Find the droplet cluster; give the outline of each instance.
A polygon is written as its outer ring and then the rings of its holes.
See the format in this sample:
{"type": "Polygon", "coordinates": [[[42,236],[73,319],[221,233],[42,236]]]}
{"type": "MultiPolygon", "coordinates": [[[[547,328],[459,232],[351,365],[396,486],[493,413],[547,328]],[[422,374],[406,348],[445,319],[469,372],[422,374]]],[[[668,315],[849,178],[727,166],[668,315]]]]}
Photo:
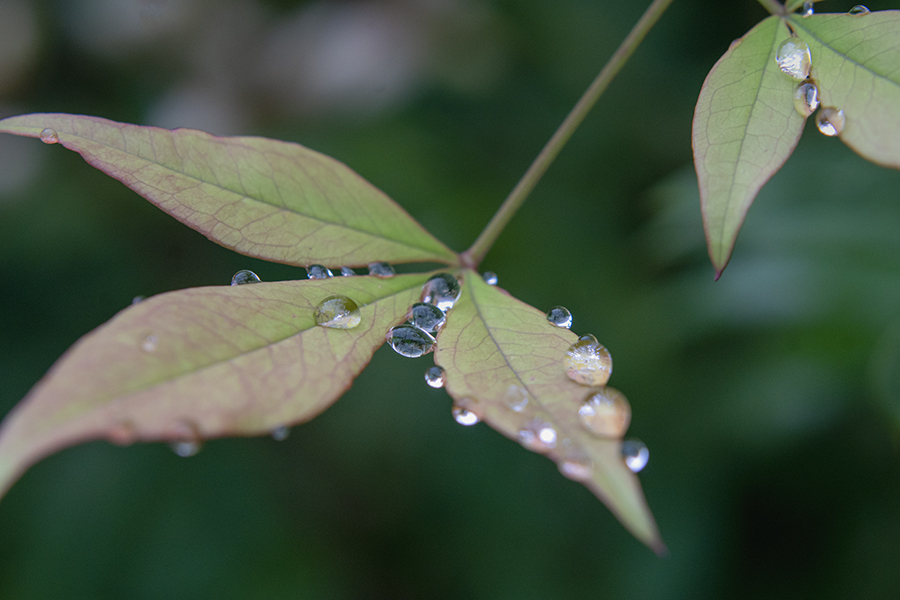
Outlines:
{"type": "Polygon", "coordinates": [[[386,335],[387,342],[397,353],[409,358],[417,358],[433,351],[436,342],[435,337],[446,322],[446,314],[461,296],[461,287],[457,278],[448,273],[441,273],[430,278],[423,286],[420,302],[413,304],[407,315],[407,322],[390,329],[386,335]]]}

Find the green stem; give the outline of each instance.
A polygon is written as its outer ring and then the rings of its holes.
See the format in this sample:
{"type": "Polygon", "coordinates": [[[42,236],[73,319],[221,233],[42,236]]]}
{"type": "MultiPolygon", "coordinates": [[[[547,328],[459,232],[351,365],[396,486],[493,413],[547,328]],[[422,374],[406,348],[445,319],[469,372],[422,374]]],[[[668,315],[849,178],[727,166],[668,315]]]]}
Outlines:
{"type": "Polygon", "coordinates": [[[478,266],[509,221],[521,206],[542,176],[610,83],[669,5],[673,0],[653,0],[653,1],[622,43],[544,147],[471,247],[461,254],[461,265],[473,268],[478,266]]]}
{"type": "Polygon", "coordinates": [[[769,12],[774,15],[784,15],[786,11],[785,12],[785,7],[776,0],[757,0],[769,12]]]}

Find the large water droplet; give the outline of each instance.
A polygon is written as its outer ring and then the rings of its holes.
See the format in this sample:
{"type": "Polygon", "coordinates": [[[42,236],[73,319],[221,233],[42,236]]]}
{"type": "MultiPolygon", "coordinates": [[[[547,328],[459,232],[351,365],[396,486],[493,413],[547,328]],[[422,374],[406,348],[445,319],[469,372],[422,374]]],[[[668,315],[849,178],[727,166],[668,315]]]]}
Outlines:
{"type": "Polygon", "coordinates": [[[583,452],[575,450],[570,450],[565,453],[563,458],[558,464],[559,471],[566,477],[578,481],[584,481],[590,479],[592,475],[593,464],[589,457],[583,452]]]}
{"type": "Polygon", "coordinates": [[[631,471],[636,473],[642,470],[647,465],[649,458],[649,451],[646,445],[638,439],[630,439],[622,442],[622,455],[626,465],[631,471]]]}
{"type": "Polygon", "coordinates": [[[445,323],[445,314],[437,307],[431,304],[423,303],[414,303],[410,310],[408,320],[414,326],[430,334],[434,335],[442,328],[445,323]]]}
{"type": "Polygon", "coordinates": [[[555,448],[557,441],[557,432],[552,426],[540,419],[534,419],[518,432],[518,441],[526,448],[532,451],[539,452],[545,452],[555,448]]]}
{"type": "Polygon", "coordinates": [[[848,12],[849,15],[856,16],[861,16],[869,14],[870,10],[866,6],[862,5],[854,5],[848,12]]]}
{"type": "Polygon", "coordinates": [[[550,309],[547,314],[547,320],[552,324],[558,327],[569,329],[571,328],[573,319],[569,310],[561,306],[557,306],[550,309]]]}
{"type": "Polygon", "coordinates": [[[465,426],[471,426],[480,422],[480,419],[477,414],[470,410],[461,406],[454,405],[451,411],[451,413],[456,422],[465,426]]]}
{"type": "Polygon", "coordinates": [[[433,388],[443,388],[445,381],[445,370],[441,367],[436,365],[428,368],[425,373],[425,380],[428,385],[433,388]]]}
{"type": "Polygon", "coordinates": [[[54,144],[59,143],[58,134],[54,129],[50,128],[45,128],[39,133],[41,141],[47,144],[54,144]]]}
{"type": "Polygon", "coordinates": [[[397,353],[409,358],[416,358],[429,353],[433,351],[435,342],[434,337],[418,328],[412,325],[407,324],[403,324],[392,328],[386,335],[386,340],[397,353]]]}
{"type": "Polygon", "coordinates": [[[169,445],[173,452],[174,452],[181,457],[190,457],[196,455],[200,450],[203,444],[199,441],[193,440],[184,440],[180,441],[172,442],[169,445]]]}
{"type": "Polygon", "coordinates": [[[158,346],[159,341],[157,335],[150,334],[144,338],[141,344],[142,349],[146,352],[151,352],[155,351],[158,346]]]}
{"type": "Polygon", "coordinates": [[[504,404],[515,412],[519,412],[523,411],[529,402],[529,393],[523,387],[516,385],[510,385],[507,390],[504,397],[504,404]]]}
{"type": "Polygon", "coordinates": [[[389,278],[394,276],[395,272],[392,266],[386,262],[375,262],[368,265],[368,274],[380,278],[389,278]]]}
{"type": "Polygon", "coordinates": [[[231,286],[250,284],[258,283],[262,280],[252,271],[248,270],[240,270],[233,275],[231,282],[231,286]]]}
{"type": "Polygon", "coordinates": [[[588,386],[603,386],[609,380],[612,370],[612,359],[608,350],[591,335],[581,336],[567,351],[564,362],[567,376],[577,383],[588,386]]]}
{"type": "Polygon", "coordinates": [[[495,272],[488,271],[483,274],[483,278],[486,283],[490,285],[494,286],[498,284],[498,277],[495,272]]]}
{"type": "Polygon", "coordinates": [[[333,274],[331,270],[322,265],[310,265],[307,269],[307,279],[324,279],[331,278],[333,274]]]}
{"type": "Polygon", "coordinates": [[[290,434],[290,427],[286,426],[282,426],[276,428],[271,431],[271,437],[276,441],[283,441],[287,439],[290,434]]]}
{"type": "Polygon", "coordinates": [[[341,275],[346,277],[347,276],[354,276],[356,275],[355,271],[351,268],[346,266],[342,266],[344,267],[341,267],[341,275]]]}
{"type": "Polygon", "coordinates": [[[806,0],[803,4],[800,15],[805,18],[814,15],[814,2],[810,0],[806,0]]]}
{"type": "Polygon", "coordinates": [[[816,114],[816,125],[820,132],[827,136],[834,136],[838,135],[842,132],[845,125],[845,119],[844,110],[832,107],[824,107],[816,114]]]}
{"type": "Polygon", "coordinates": [[[794,104],[795,108],[800,115],[805,118],[810,116],[819,106],[818,89],[814,83],[806,82],[799,85],[795,91],[794,96],[794,104]]]}
{"type": "Polygon", "coordinates": [[[361,321],[361,317],[359,308],[355,301],[346,296],[340,295],[334,295],[325,298],[318,304],[314,312],[315,318],[318,325],[329,328],[342,329],[350,329],[359,325],[361,321]]]}
{"type": "Polygon", "coordinates": [[[432,277],[423,285],[422,302],[434,305],[442,311],[446,312],[451,309],[461,294],[461,288],[458,280],[452,275],[448,273],[442,273],[432,277]]]}
{"type": "Polygon", "coordinates": [[[804,81],[809,77],[811,64],[811,59],[810,50],[808,44],[798,38],[791,37],[782,42],[777,51],[776,56],[776,62],[782,71],[793,78],[799,81],[804,81]]]}
{"type": "Polygon", "coordinates": [[[597,435],[608,437],[621,437],[627,430],[630,423],[631,415],[630,405],[623,394],[614,388],[606,387],[588,395],[578,411],[579,419],[586,429],[597,435]]]}

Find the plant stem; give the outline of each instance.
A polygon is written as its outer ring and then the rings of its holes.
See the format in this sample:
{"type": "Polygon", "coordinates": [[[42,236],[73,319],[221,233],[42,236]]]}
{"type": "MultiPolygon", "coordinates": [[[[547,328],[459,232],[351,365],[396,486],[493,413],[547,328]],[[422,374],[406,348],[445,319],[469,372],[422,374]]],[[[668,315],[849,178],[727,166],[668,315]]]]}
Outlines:
{"type": "Polygon", "coordinates": [[[461,254],[461,265],[475,269],[480,263],[509,221],[517,211],[569,139],[616,75],[666,9],[673,0],[654,0],[553,135],[544,147],[471,247],[461,254]]]}
{"type": "Polygon", "coordinates": [[[780,4],[777,0],[757,0],[769,12],[774,15],[784,15],[786,11],[784,6],[780,4]]]}

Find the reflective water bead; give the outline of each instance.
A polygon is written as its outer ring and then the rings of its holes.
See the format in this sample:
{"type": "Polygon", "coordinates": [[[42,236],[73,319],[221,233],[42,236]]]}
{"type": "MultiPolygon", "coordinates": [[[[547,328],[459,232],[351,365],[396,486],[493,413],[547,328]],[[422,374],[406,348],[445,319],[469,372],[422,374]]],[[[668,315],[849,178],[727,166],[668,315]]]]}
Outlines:
{"type": "Polygon", "coordinates": [[[359,308],[356,302],[346,296],[340,295],[334,295],[325,298],[318,304],[314,312],[316,323],[321,326],[329,328],[342,329],[350,329],[359,325],[361,321],[361,316],[359,308]]]}
{"type": "Polygon", "coordinates": [[[329,269],[322,265],[310,265],[307,269],[307,279],[325,279],[330,278],[334,275],[329,269]]]}
{"type": "Polygon", "coordinates": [[[287,439],[290,434],[290,427],[286,426],[282,426],[276,428],[271,431],[271,437],[276,441],[283,441],[287,439]]]}
{"type": "Polygon", "coordinates": [[[624,395],[614,388],[606,387],[588,395],[578,411],[579,419],[586,429],[597,435],[608,437],[621,437],[627,430],[630,423],[631,415],[630,405],[624,395]]]}
{"type": "Polygon", "coordinates": [[[202,446],[201,442],[194,440],[183,440],[181,441],[171,442],[169,445],[173,452],[179,456],[184,458],[196,455],[200,450],[202,446]]]}
{"type": "Polygon", "coordinates": [[[854,5],[848,12],[849,15],[856,16],[860,16],[869,14],[870,10],[866,6],[862,5],[854,5]]]}
{"type": "Polygon", "coordinates": [[[467,409],[457,405],[454,405],[451,411],[453,417],[458,424],[466,426],[471,426],[480,422],[480,418],[473,412],[467,409]]]}
{"type": "Polygon", "coordinates": [[[483,278],[486,283],[490,285],[494,286],[498,284],[498,277],[495,272],[488,271],[483,274],[483,278]]]}
{"type": "Polygon", "coordinates": [[[133,305],[138,304],[146,299],[146,297],[141,295],[140,295],[133,297],[131,304],[133,305]]]}
{"type": "Polygon", "coordinates": [[[59,142],[58,135],[54,129],[50,128],[44,128],[40,133],[40,140],[47,144],[55,144],[59,142]]]}
{"type": "Polygon", "coordinates": [[[580,452],[568,452],[558,464],[561,474],[570,479],[578,481],[583,481],[588,480],[592,476],[593,464],[591,460],[584,454],[580,452]]]}
{"type": "Polygon", "coordinates": [[[428,368],[425,373],[425,380],[428,385],[433,388],[443,388],[445,381],[445,370],[439,366],[435,365],[428,368]]]}
{"type": "Polygon", "coordinates": [[[795,108],[800,115],[805,118],[810,116],[819,106],[818,89],[814,83],[806,82],[799,85],[795,91],[794,96],[794,104],[795,108]]]}
{"type": "Polygon", "coordinates": [[[626,465],[634,473],[640,472],[647,465],[649,458],[649,451],[646,445],[638,439],[630,439],[622,442],[622,447],[621,452],[626,465]]]}
{"type": "Polygon", "coordinates": [[[802,5],[801,16],[805,18],[814,15],[814,2],[810,0],[806,0],[802,5]]]}
{"type": "Polygon", "coordinates": [[[539,452],[545,452],[551,450],[556,446],[557,438],[557,432],[552,426],[539,419],[535,419],[530,422],[522,429],[518,433],[518,441],[526,448],[532,451],[539,452]]]}
{"type": "Polygon", "coordinates": [[[414,326],[430,334],[434,335],[438,330],[442,328],[446,320],[444,312],[434,305],[425,303],[414,303],[410,310],[408,318],[409,322],[414,326]]]}
{"type": "Polygon", "coordinates": [[[435,340],[433,336],[412,325],[407,324],[403,324],[392,328],[386,335],[386,340],[397,353],[408,358],[416,358],[432,352],[434,348],[435,340]]]}
{"type": "Polygon", "coordinates": [[[128,421],[124,421],[116,424],[107,431],[107,439],[112,443],[121,446],[129,445],[138,440],[138,433],[136,428],[132,422],[128,421]]]}
{"type": "Polygon", "coordinates": [[[529,401],[529,394],[523,387],[516,385],[510,385],[508,388],[504,397],[504,402],[513,412],[520,412],[525,409],[529,401]]]}
{"type": "Polygon", "coordinates": [[[395,272],[392,266],[386,262],[375,262],[368,265],[368,271],[369,275],[381,278],[389,278],[394,276],[395,272]]]}
{"type": "Polygon", "coordinates": [[[547,313],[547,320],[552,324],[558,327],[569,329],[571,328],[573,319],[571,313],[565,307],[557,306],[550,309],[547,313]]]}
{"type": "Polygon", "coordinates": [[[442,311],[446,312],[450,310],[461,295],[461,287],[458,280],[452,275],[448,273],[442,273],[432,277],[423,285],[422,302],[434,305],[442,311]]]}
{"type": "Polygon", "coordinates": [[[809,47],[807,43],[797,38],[789,38],[779,45],[776,55],[776,62],[782,71],[793,78],[799,81],[806,80],[809,76],[811,64],[811,57],[809,47]]]}
{"type": "Polygon", "coordinates": [[[612,370],[612,359],[609,351],[592,336],[583,336],[567,350],[564,362],[567,376],[577,383],[588,386],[603,386],[609,380],[612,370]]]}
{"type": "Polygon", "coordinates": [[[262,280],[252,271],[248,270],[240,270],[233,275],[231,282],[231,286],[250,284],[258,283],[262,280]]]}
{"type": "Polygon", "coordinates": [[[341,267],[341,275],[344,276],[354,276],[356,275],[355,271],[351,268],[346,266],[342,266],[344,267],[341,267]]]}
{"type": "Polygon", "coordinates": [[[141,345],[142,349],[146,352],[153,352],[157,348],[159,340],[157,336],[152,334],[145,337],[141,345]]]}
{"type": "Polygon", "coordinates": [[[824,107],[817,113],[816,120],[816,125],[820,132],[827,136],[834,136],[838,135],[842,132],[845,125],[845,116],[843,110],[832,107],[824,107]]]}

